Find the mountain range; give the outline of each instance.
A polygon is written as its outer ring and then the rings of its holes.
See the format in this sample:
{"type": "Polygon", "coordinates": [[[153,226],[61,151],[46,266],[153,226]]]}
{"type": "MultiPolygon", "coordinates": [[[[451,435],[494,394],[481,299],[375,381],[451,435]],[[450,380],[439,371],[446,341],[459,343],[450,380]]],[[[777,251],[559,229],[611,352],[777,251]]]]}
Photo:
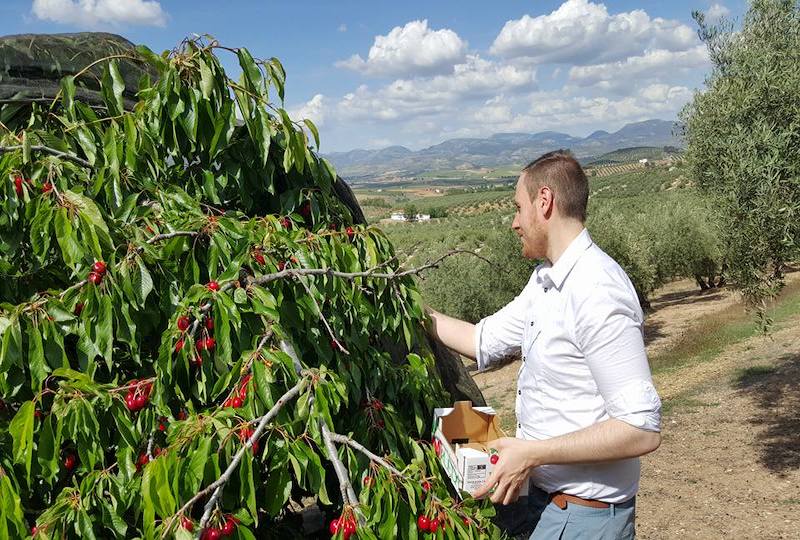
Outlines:
{"type": "Polygon", "coordinates": [[[647,120],[641,122],[631,123],[612,133],[600,130],[582,138],[554,131],[546,131],[532,134],[524,133],[498,133],[486,138],[454,138],[415,152],[403,146],[392,146],[375,150],[358,149],[349,151],[324,154],[342,176],[351,178],[371,176],[413,176],[427,171],[442,170],[488,168],[515,165],[522,166],[543,153],[558,149],[569,149],[583,162],[590,162],[591,158],[617,149],[642,146],[657,147],[670,146],[683,147],[679,132],[679,127],[675,122],[660,120],[647,120]]]}

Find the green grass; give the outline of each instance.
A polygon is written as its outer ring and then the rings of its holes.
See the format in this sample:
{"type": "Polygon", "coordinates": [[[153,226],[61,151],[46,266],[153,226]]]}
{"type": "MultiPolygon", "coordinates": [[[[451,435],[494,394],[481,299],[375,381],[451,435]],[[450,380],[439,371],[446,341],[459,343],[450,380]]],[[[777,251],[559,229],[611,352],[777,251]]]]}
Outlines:
{"type": "MultiPolygon", "coordinates": [[[[705,318],[700,325],[685,335],[677,345],[669,350],[654,356],[649,360],[654,374],[674,371],[689,365],[693,365],[713,360],[727,347],[759,334],[760,330],[752,313],[741,310],[732,309],[727,312],[711,318],[705,318]]],[[[786,287],[782,293],[773,303],[768,311],[768,315],[773,319],[773,323],[777,328],[783,322],[800,312],[800,282],[786,287]]]]}

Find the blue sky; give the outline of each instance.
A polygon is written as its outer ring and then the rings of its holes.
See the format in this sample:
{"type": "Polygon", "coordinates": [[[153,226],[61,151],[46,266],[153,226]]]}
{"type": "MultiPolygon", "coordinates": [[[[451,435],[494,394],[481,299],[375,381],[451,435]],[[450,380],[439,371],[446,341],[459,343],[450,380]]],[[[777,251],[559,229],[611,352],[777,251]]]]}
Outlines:
{"type": "MultiPolygon", "coordinates": [[[[744,0],[645,1],[641,2],[588,0],[479,2],[475,1],[399,2],[328,1],[278,2],[199,0],[3,0],[0,4],[0,34],[97,30],[115,32],[158,51],[172,48],[188,35],[207,32],[229,47],[247,47],[255,57],[279,57],[287,71],[286,107],[294,117],[309,117],[320,126],[323,152],[403,144],[415,150],[454,137],[483,137],[499,132],[561,131],[583,136],[597,129],[616,130],[628,122],[652,118],[672,119],[701,84],[709,68],[707,56],[697,37],[691,13],[695,8],[717,17],[739,18],[747,8],[744,0]]],[[[239,69],[234,57],[222,58],[227,69],[237,78],[239,69]]]]}

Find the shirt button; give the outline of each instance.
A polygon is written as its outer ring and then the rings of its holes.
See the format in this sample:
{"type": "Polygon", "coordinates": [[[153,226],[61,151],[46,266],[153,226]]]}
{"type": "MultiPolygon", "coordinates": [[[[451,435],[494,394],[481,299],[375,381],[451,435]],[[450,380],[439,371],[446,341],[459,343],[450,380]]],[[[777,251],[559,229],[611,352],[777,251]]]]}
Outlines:
{"type": "Polygon", "coordinates": [[[526,360],[526,358],[524,355],[522,358],[523,362],[527,361],[526,360]]]}
{"type": "Polygon", "coordinates": [[[518,428],[521,428],[521,423],[518,423],[518,428]]]}
{"type": "Polygon", "coordinates": [[[545,293],[549,290],[548,289],[547,287],[544,287],[544,291],[545,293]]]}
{"type": "Polygon", "coordinates": [[[518,390],[518,395],[521,395],[521,390],[518,390]]]}
{"type": "Polygon", "coordinates": [[[530,324],[531,327],[535,326],[534,325],[534,321],[531,321],[530,324]]]}

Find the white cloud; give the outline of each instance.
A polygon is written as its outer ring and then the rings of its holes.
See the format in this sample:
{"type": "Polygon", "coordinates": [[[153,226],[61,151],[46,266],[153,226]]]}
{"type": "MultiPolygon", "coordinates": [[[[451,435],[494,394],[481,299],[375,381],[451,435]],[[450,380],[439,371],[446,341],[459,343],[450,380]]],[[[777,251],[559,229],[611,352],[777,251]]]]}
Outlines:
{"type": "Polygon", "coordinates": [[[519,19],[507,21],[490,48],[491,53],[509,58],[524,58],[535,63],[563,63],[586,64],[619,60],[652,48],[680,51],[695,46],[699,39],[688,26],[677,21],[651,17],[642,9],[610,15],[604,4],[596,4],[586,0],[566,0],[559,8],[549,14],[533,17],[526,15],[519,19]]]}
{"type": "Polygon", "coordinates": [[[451,74],[422,78],[396,80],[373,91],[364,84],[354,92],[345,95],[338,105],[339,113],[345,117],[381,120],[392,120],[404,117],[438,113],[450,109],[454,115],[463,103],[470,100],[485,99],[506,91],[534,90],[535,86],[535,69],[509,65],[485,60],[476,55],[468,55],[463,63],[455,65],[451,74]]]}
{"type": "Polygon", "coordinates": [[[347,28],[346,24],[343,23],[339,25],[338,30],[340,32],[347,32],[347,28]]]}
{"type": "Polygon", "coordinates": [[[570,69],[569,76],[570,81],[580,86],[589,86],[605,83],[605,87],[614,86],[628,86],[632,81],[644,79],[646,80],[667,77],[673,77],[679,74],[678,70],[702,68],[709,63],[706,46],[699,45],[684,51],[671,51],[663,49],[651,50],[640,56],[631,56],[622,61],[588,66],[574,66],[570,69]]]}
{"type": "Polygon", "coordinates": [[[428,26],[427,20],[408,22],[404,27],[395,27],[385,36],[376,36],[366,60],[356,53],[348,59],[336,63],[337,67],[347,68],[371,76],[411,76],[421,74],[440,73],[448,71],[455,64],[463,59],[466,53],[467,45],[455,32],[449,29],[432,30],[428,26]]]}
{"type": "Polygon", "coordinates": [[[287,111],[290,117],[296,121],[301,121],[304,119],[310,119],[318,128],[324,126],[325,122],[325,106],[326,98],[321,94],[317,94],[305,103],[295,108],[291,108],[287,111]]]}
{"type": "Polygon", "coordinates": [[[706,20],[713,23],[718,21],[724,17],[726,17],[730,14],[730,10],[722,4],[715,3],[705,12],[706,20]]]}
{"type": "Polygon", "coordinates": [[[32,11],[37,18],[61,23],[89,27],[95,27],[108,24],[113,25],[127,24],[162,27],[166,25],[166,14],[162,9],[160,3],[154,0],[33,0],[32,11]]]}

